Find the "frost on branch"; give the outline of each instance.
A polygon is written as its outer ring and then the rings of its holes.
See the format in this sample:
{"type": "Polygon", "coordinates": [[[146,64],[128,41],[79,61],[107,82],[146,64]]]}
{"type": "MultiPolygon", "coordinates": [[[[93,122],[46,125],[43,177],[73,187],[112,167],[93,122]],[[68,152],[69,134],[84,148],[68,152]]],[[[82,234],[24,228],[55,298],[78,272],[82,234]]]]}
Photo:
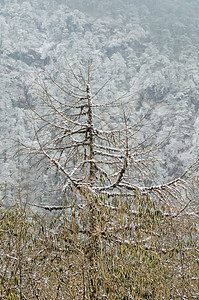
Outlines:
{"type": "Polygon", "coordinates": [[[123,196],[133,202],[136,194],[150,194],[155,201],[161,202],[174,206],[182,207],[193,200],[196,183],[193,178],[197,170],[197,164],[195,164],[181,176],[165,184],[145,186],[145,179],[152,179],[152,172],[155,161],[156,163],[155,151],[161,147],[163,141],[154,143],[154,134],[150,132],[147,137],[141,133],[146,121],[145,117],[134,124],[131,120],[131,114],[128,110],[128,105],[122,97],[111,101],[100,97],[100,91],[91,90],[94,85],[91,79],[91,70],[89,64],[87,75],[81,70],[77,71],[71,67],[65,77],[65,81],[61,78],[55,79],[48,75],[39,83],[43,94],[40,94],[43,105],[41,109],[35,111],[35,119],[38,124],[35,130],[35,138],[37,142],[37,148],[32,149],[47,159],[51,165],[55,166],[63,178],[62,191],[66,191],[71,188],[82,195],[87,192],[93,195],[105,195],[109,197],[123,196]],[[116,115],[120,111],[120,117],[123,121],[119,122],[116,115]]]}

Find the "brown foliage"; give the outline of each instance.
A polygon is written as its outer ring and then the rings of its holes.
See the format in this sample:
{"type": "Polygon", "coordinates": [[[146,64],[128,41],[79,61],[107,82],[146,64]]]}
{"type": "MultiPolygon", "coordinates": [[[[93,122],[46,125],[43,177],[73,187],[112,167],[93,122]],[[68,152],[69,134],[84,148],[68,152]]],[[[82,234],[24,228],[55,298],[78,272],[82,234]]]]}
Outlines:
{"type": "Polygon", "coordinates": [[[175,217],[162,212],[154,206],[149,197],[144,197],[137,200],[136,210],[131,210],[128,204],[120,199],[115,199],[114,203],[110,203],[110,199],[99,198],[94,221],[95,226],[91,234],[90,218],[88,218],[89,210],[87,206],[81,207],[75,206],[69,209],[65,209],[59,214],[52,216],[42,217],[38,214],[30,215],[22,208],[16,206],[10,211],[0,211],[0,298],[5,299],[196,299],[198,295],[198,227],[196,217],[186,214],[175,217]]]}

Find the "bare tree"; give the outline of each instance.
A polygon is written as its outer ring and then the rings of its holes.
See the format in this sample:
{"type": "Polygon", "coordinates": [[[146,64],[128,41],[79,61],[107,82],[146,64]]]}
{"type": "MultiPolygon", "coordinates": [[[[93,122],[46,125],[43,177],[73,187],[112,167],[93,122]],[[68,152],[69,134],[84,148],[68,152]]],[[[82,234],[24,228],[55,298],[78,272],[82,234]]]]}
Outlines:
{"type": "MultiPolygon", "coordinates": [[[[42,77],[40,84],[41,89],[38,96],[42,98],[42,105],[34,110],[35,128],[35,140],[32,145],[26,146],[31,152],[44,158],[62,174],[63,181],[62,192],[72,191],[78,194],[87,213],[88,217],[86,229],[82,230],[87,236],[85,255],[89,261],[90,299],[97,299],[97,267],[94,259],[99,256],[102,234],[99,230],[101,208],[107,206],[111,209],[118,209],[113,204],[118,198],[123,199],[129,204],[129,212],[134,215],[136,202],[140,197],[146,197],[150,195],[153,200],[165,204],[179,207],[177,213],[181,213],[191,202],[194,198],[194,192],[193,188],[195,183],[193,177],[197,164],[195,164],[181,176],[165,184],[146,186],[139,185],[147,178],[151,176],[151,172],[155,159],[155,151],[162,146],[162,141],[153,145],[154,133],[149,133],[148,137],[143,137],[142,129],[145,124],[146,118],[133,123],[129,117],[127,104],[123,96],[106,103],[100,99],[100,92],[104,87],[93,93],[91,87],[91,68],[88,62],[87,79],[80,68],[77,73],[74,68],[70,67],[66,74],[64,84],[61,78],[57,81],[51,76],[42,77]],[[111,124],[109,115],[119,111],[121,112],[122,123],[116,121],[111,124]],[[113,201],[107,203],[106,199],[113,199],[113,201]]],[[[62,209],[62,206],[45,206],[47,210],[62,209]]],[[[43,160],[40,164],[46,165],[43,160]]],[[[117,241],[120,238],[117,232],[117,241]]]]}
{"type": "Polygon", "coordinates": [[[77,74],[71,67],[65,77],[64,85],[50,76],[40,79],[40,85],[42,92],[42,99],[43,105],[38,110],[34,110],[35,118],[39,122],[35,127],[35,141],[34,146],[27,147],[32,151],[48,159],[50,163],[56,167],[64,177],[65,182],[62,187],[63,192],[69,188],[76,190],[81,194],[86,191],[96,196],[104,194],[109,197],[119,196],[128,197],[133,201],[135,194],[150,194],[155,196],[156,200],[162,201],[167,204],[178,205],[184,204],[187,199],[191,201],[193,194],[193,180],[197,163],[193,165],[181,176],[165,184],[146,186],[141,186],[145,178],[151,178],[153,165],[156,160],[155,153],[161,146],[163,141],[153,144],[154,133],[149,132],[148,136],[143,138],[142,129],[145,122],[145,117],[133,124],[126,111],[129,105],[123,101],[123,96],[117,99],[106,103],[100,100],[99,94],[103,87],[93,94],[91,88],[90,80],[91,74],[90,64],[88,63],[87,79],[80,68],[77,74]],[[119,109],[121,113],[122,123],[116,120],[111,124],[109,116],[119,109]]]}

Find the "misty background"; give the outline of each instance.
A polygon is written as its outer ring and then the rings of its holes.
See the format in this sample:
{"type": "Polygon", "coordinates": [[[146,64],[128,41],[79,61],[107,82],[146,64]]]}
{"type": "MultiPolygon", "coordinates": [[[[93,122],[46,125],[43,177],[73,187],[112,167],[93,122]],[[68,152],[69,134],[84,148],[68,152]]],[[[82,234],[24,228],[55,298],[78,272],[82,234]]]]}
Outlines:
{"type": "MultiPolygon", "coordinates": [[[[92,89],[95,91],[111,78],[105,90],[101,92],[101,99],[107,100],[114,99],[128,91],[128,98],[130,110],[129,116],[136,120],[150,110],[148,117],[150,121],[150,127],[146,127],[146,131],[156,132],[156,139],[160,140],[165,138],[171,130],[171,135],[158,154],[161,161],[155,172],[155,181],[159,183],[179,175],[198,158],[199,146],[199,41],[199,5],[197,0],[136,0],[101,0],[74,1],[34,0],[30,1],[16,0],[0,0],[0,110],[1,114],[0,125],[0,171],[1,197],[6,204],[20,198],[21,185],[25,186],[26,197],[41,203],[55,201],[50,198],[51,192],[58,183],[54,176],[43,172],[37,181],[36,169],[30,167],[30,162],[22,155],[14,155],[17,151],[21,141],[29,143],[33,137],[33,130],[30,120],[30,113],[25,98],[29,99],[32,107],[37,108],[39,101],[35,95],[36,83],[40,73],[44,71],[54,75],[64,71],[68,64],[79,63],[84,66],[90,58],[93,67],[92,78],[92,89]]],[[[113,123],[119,122],[114,113],[110,119],[113,123]]]]}

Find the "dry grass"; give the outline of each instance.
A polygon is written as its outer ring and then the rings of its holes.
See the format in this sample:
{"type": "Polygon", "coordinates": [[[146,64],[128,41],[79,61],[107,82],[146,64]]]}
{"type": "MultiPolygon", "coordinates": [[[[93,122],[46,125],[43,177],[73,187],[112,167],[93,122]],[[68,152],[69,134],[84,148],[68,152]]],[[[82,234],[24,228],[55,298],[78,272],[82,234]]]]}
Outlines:
{"type": "Polygon", "coordinates": [[[7,299],[107,299],[154,299],[198,299],[198,290],[199,286],[198,273],[199,260],[198,231],[195,217],[187,215],[179,216],[174,218],[158,210],[147,196],[138,201],[136,210],[132,210],[127,203],[117,199],[113,204],[106,199],[99,199],[95,207],[94,224],[92,233],[90,223],[92,219],[88,216],[91,211],[87,205],[81,209],[76,206],[69,211],[64,210],[59,214],[51,216],[49,212],[48,219],[38,214],[29,214],[22,208],[18,206],[9,211],[0,210],[0,299],[7,299]],[[95,296],[92,290],[95,289],[95,296]]]}

